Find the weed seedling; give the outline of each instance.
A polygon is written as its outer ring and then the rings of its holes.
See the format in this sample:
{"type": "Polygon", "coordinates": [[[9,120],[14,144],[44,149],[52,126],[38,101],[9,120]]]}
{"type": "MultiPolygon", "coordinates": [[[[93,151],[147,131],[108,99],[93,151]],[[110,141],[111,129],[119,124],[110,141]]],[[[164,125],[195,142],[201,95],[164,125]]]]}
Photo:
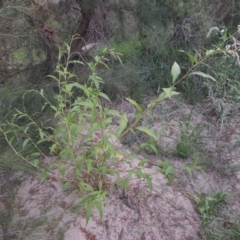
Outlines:
{"type": "Polygon", "coordinates": [[[192,154],[195,149],[195,146],[199,139],[201,138],[198,126],[193,126],[193,124],[189,121],[180,121],[181,127],[181,137],[176,146],[175,152],[177,156],[178,156],[182,158],[187,158],[192,154]]]}
{"type": "Polygon", "coordinates": [[[227,193],[218,192],[214,192],[211,194],[207,195],[202,193],[194,195],[192,197],[195,203],[196,203],[197,209],[200,214],[202,218],[203,224],[207,224],[211,222],[211,216],[214,215],[218,207],[224,203],[226,203],[228,195],[227,194],[227,193]]]}
{"type": "Polygon", "coordinates": [[[173,179],[174,167],[168,160],[162,161],[163,160],[158,160],[159,167],[158,171],[163,174],[168,178],[168,183],[171,185],[173,183],[173,179]]]}

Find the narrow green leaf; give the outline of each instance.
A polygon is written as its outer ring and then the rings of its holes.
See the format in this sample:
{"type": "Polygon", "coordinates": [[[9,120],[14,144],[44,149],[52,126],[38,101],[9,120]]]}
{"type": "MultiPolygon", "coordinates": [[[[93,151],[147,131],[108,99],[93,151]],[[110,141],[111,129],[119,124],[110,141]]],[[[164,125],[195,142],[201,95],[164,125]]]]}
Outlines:
{"type": "Polygon", "coordinates": [[[92,171],[93,167],[92,162],[94,162],[90,159],[85,160],[87,161],[87,173],[90,173],[92,171]]]}
{"type": "Polygon", "coordinates": [[[149,103],[147,106],[148,109],[152,107],[152,103],[149,103]]]}
{"type": "Polygon", "coordinates": [[[171,72],[173,79],[173,83],[174,83],[176,79],[177,79],[181,72],[180,66],[176,63],[178,62],[174,62],[173,66],[172,67],[171,72]]]}
{"type": "Polygon", "coordinates": [[[18,120],[24,117],[26,117],[26,114],[19,114],[19,116],[17,118],[18,120]]]}
{"type": "Polygon", "coordinates": [[[40,140],[36,143],[37,145],[44,142],[48,141],[48,139],[43,139],[41,140],[40,140]]]}
{"type": "Polygon", "coordinates": [[[82,171],[82,169],[81,165],[77,164],[75,168],[75,173],[77,176],[81,176],[80,175],[82,171]]]}
{"type": "Polygon", "coordinates": [[[110,69],[107,64],[106,64],[102,61],[98,62],[103,65],[109,70],[110,69]]]}
{"type": "Polygon", "coordinates": [[[88,203],[87,207],[86,216],[86,224],[88,224],[89,220],[90,220],[93,208],[92,203],[88,203]]]}
{"type": "Polygon", "coordinates": [[[71,194],[75,194],[74,195],[78,193],[80,191],[77,189],[73,189],[71,192],[71,194]]]}
{"type": "Polygon", "coordinates": [[[148,175],[145,176],[149,189],[150,189],[151,192],[153,188],[152,182],[152,178],[148,175]]]}
{"type": "Polygon", "coordinates": [[[112,122],[112,118],[110,117],[108,118],[106,118],[103,123],[104,130],[105,129],[109,126],[109,124],[113,123],[112,122]]]}
{"type": "Polygon", "coordinates": [[[192,177],[192,168],[188,166],[184,166],[184,168],[187,172],[189,175],[190,176],[192,177]]]}
{"type": "Polygon", "coordinates": [[[34,159],[33,162],[34,165],[37,166],[39,165],[39,160],[38,159],[34,159]]]}
{"type": "Polygon", "coordinates": [[[143,173],[141,169],[137,168],[136,170],[135,168],[135,174],[136,174],[138,178],[145,178],[145,174],[143,173]]]}
{"type": "Polygon", "coordinates": [[[106,115],[111,115],[119,117],[121,117],[120,113],[119,112],[119,111],[111,109],[104,109],[105,116],[106,115]]]}
{"type": "Polygon", "coordinates": [[[65,182],[62,187],[63,191],[65,191],[69,186],[69,182],[65,182]]]}
{"type": "Polygon", "coordinates": [[[107,95],[101,92],[100,91],[99,96],[100,96],[107,100],[107,101],[111,102],[111,101],[107,95]]]}
{"type": "Polygon", "coordinates": [[[128,179],[125,179],[121,180],[121,187],[122,189],[126,188],[127,185],[129,181],[128,179]]]}
{"type": "Polygon", "coordinates": [[[44,133],[41,128],[40,130],[39,128],[39,135],[41,139],[44,139],[44,133]]]}
{"type": "Polygon", "coordinates": [[[127,179],[130,180],[133,173],[133,170],[129,170],[128,172],[127,179]]]}
{"type": "Polygon", "coordinates": [[[191,64],[194,64],[196,60],[195,57],[191,54],[182,50],[179,51],[184,53],[187,54],[187,55],[189,58],[191,64]]]}
{"type": "Polygon", "coordinates": [[[80,64],[84,65],[84,63],[78,60],[71,60],[73,61],[69,61],[68,64],[75,63],[73,64],[77,63],[75,64],[80,64]]]}
{"type": "Polygon", "coordinates": [[[142,107],[140,106],[139,105],[135,100],[128,98],[125,99],[135,106],[138,112],[142,113],[143,111],[142,107]]]}
{"type": "Polygon", "coordinates": [[[96,209],[97,207],[101,220],[103,217],[103,206],[102,201],[98,200],[100,201],[96,201],[95,203],[96,209]]]}
{"type": "Polygon", "coordinates": [[[59,81],[59,79],[52,75],[48,75],[47,77],[49,77],[57,81],[59,81]]]}
{"type": "Polygon", "coordinates": [[[128,121],[126,113],[125,115],[124,113],[121,117],[120,121],[119,128],[116,135],[118,136],[116,137],[120,137],[122,133],[127,126],[128,121]]]}
{"type": "Polygon", "coordinates": [[[188,75],[190,76],[191,75],[195,75],[202,76],[202,77],[210,79],[215,82],[218,83],[216,79],[210,75],[208,74],[206,74],[202,72],[196,71],[198,72],[193,72],[188,75]]]}
{"type": "Polygon", "coordinates": [[[76,82],[72,83],[67,84],[67,88],[66,89],[69,93],[71,91],[73,87],[75,87],[79,89],[83,89],[81,90],[86,91],[87,89],[87,87],[76,82]]]}
{"type": "Polygon", "coordinates": [[[145,133],[156,140],[157,142],[158,140],[158,139],[155,133],[155,132],[144,126],[139,126],[135,128],[140,131],[145,133]]]}
{"type": "Polygon", "coordinates": [[[17,113],[22,114],[24,113],[17,109],[14,109],[18,112],[17,113]]]}
{"type": "Polygon", "coordinates": [[[57,108],[55,106],[51,105],[50,107],[56,112],[57,112],[57,108]]]}
{"type": "Polygon", "coordinates": [[[25,139],[22,146],[22,149],[24,149],[27,144],[30,140],[29,138],[27,139],[25,139]]]}
{"type": "Polygon", "coordinates": [[[71,124],[69,129],[70,131],[70,133],[73,138],[74,135],[75,137],[78,132],[78,128],[79,129],[78,125],[74,124],[71,124]]]}
{"type": "Polygon", "coordinates": [[[34,152],[36,153],[33,153],[29,156],[33,157],[40,156],[42,154],[38,152],[34,152]]]}
{"type": "Polygon", "coordinates": [[[153,151],[157,156],[158,152],[158,151],[156,147],[152,144],[148,144],[148,145],[153,151]]]}
{"type": "Polygon", "coordinates": [[[40,183],[42,183],[47,179],[48,175],[48,173],[44,171],[42,174],[41,178],[40,183]]]}
{"type": "MultiPolygon", "coordinates": [[[[77,101],[71,106],[85,106],[87,108],[92,108],[93,105],[92,102],[88,102],[84,100],[85,101],[77,101]]],[[[77,110],[79,109],[78,107],[77,110]]]]}
{"type": "Polygon", "coordinates": [[[144,166],[144,164],[145,164],[149,161],[146,159],[142,160],[138,163],[138,166],[144,166]]]}
{"type": "Polygon", "coordinates": [[[92,134],[97,130],[100,128],[99,123],[95,122],[95,124],[94,122],[88,132],[87,136],[85,137],[83,142],[89,142],[87,141],[92,140],[92,134]]]}
{"type": "Polygon", "coordinates": [[[169,165],[165,171],[165,175],[167,176],[172,174],[173,172],[173,166],[171,165],[169,165]]]}
{"type": "Polygon", "coordinates": [[[172,185],[173,181],[173,176],[174,175],[170,174],[167,176],[169,185],[172,185]]]}
{"type": "MultiPolygon", "coordinates": [[[[59,154],[59,157],[63,158],[61,159],[70,158],[74,156],[73,149],[71,146],[67,145],[67,146],[65,145],[62,149],[59,154]]],[[[68,144],[70,143],[65,143],[68,144]]]]}
{"type": "Polygon", "coordinates": [[[141,118],[141,112],[137,112],[135,116],[135,117],[137,120],[140,116],[141,118]]]}
{"type": "Polygon", "coordinates": [[[15,137],[16,136],[12,136],[9,141],[10,143],[10,144],[14,141],[15,137]]]}
{"type": "Polygon", "coordinates": [[[97,73],[93,73],[93,74],[89,76],[89,80],[91,80],[94,84],[96,89],[99,89],[99,85],[100,87],[99,83],[102,83],[102,79],[95,74],[97,73]]]}
{"type": "Polygon", "coordinates": [[[47,102],[42,106],[41,111],[43,111],[48,104],[47,102]]]}
{"type": "Polygon", "coordinates": [[[64,174],[66,171],[67,169],[68,171],[68,167],[66,165],[65,167],[61,167],[59,170],[60,174],[64,174]]]}
{"type": "Polygon", "coordinates": [[[200,197],[196,196],[198,195],[194,195],[192,196],[195,202],[199,203],[201,201],[200,197]]]}
{"type": "Polygon", "coordinates": [[[28,126],[24,129],[24,133],[28,133],[27,132],[29,128],[29,126],[28,126]]]}

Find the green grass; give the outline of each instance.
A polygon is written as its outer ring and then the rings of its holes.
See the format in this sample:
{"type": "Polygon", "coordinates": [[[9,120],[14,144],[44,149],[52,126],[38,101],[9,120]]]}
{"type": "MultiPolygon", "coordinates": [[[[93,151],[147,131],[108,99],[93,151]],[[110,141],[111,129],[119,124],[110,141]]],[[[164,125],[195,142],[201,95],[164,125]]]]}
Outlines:
{"type": "Polygon", "coordinates": [[[200,141],[202,139],[200,129],[198,125],[196,126],[193,125],[190,120],[188,121],[180,121],[181,131],[181,136],[176,145],[175,154],[180,157],[184,159],[184,158],[188,158],[192,153],[196,152],[197,147],[196,146],[200,141]]]}
{"type": "Polygon", "coordinates": [[[211,219],[211,218],[215,213],[218,207],[224,203],[226,203],[228,197],[227,193],[219,192],[214,192],[207,195],[207,194],[200,193],[200,194],[193,195],[193,199],[196,204],[197,209],[201,216],[203,221],[203,223],[208,223],[211,219]]]}

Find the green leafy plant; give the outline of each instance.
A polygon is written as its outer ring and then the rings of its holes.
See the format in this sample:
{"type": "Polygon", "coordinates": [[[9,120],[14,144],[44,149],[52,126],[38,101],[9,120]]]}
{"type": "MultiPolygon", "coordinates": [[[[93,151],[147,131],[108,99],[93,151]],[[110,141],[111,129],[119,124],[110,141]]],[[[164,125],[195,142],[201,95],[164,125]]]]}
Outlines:
{"type": "Polygon", "coordinates": [[[216,239],[220,240],[224,240],[229,239],[229,240],[234,239],[239,240],[240,238],[240,227],[239,222],[237,223],[232,222],[227,220],[221,219],[222,220],[222,224],[220,226],[213,228],[209,227],[205,227],[204,232],[205,238],[208,240],[216,240],[216,239]]]}
{"type": "MultiPolygon", "coordinates": [[[[210,78],[204,74],[199,75],[199,74],[193,76],[192,77],[190,73],[187,81],[184,81],[181,85],[186,94],[188,99],[191,102],[195,102],[198,100],[202,100],[208,97],[212,100],[214,105],[216,101],[223,100],[225,107],[224,111],[228,113],[230,112],[229,109],[234,109],[234,103],[239,101],[239,68],[240,64],[239,57],[239,44],[236,39],[236,33],[231,35],[225,30],[220,31],[219,27],[214,27],[210,29],[208,36],[215,33],[220,34],[221,38],[216,41],[211,47],[203,51],[195,51],[194,56],[188,53],[181,51],[187,54],[192,64],[195,60],[203,62],[195,69],[206,72],[211,73],[215,78],[210,78]],[[213,80],[217,78],[217,82],[213,80]]],[[[226,115],[222,111],[218,113],[218,117],[225,120],[226,115]]]]}
{"type": "Polygon", "coordinates": [[[158,171],[165,175],[168,179],[168,183],[171,185],[173,182],[174,166],[168,161],[170,160],[163,160],[165,161],[159,160],[157,160],[158,166],[159,166],[158,171]]]}
{"type": "Polygon", "coordinates": [[[218,192],[214,192],[208,195],[202,193],[200,194],[192,195],[192,198],[196,204],[198,210],[201,215],[202,219],[204,224],[211,222],[211,217],[216,211],[219,206],[225,203],[226,203],[228,195],[226,194],[228,193],[218,192]]]}
{"type": "Polygon", "coordinates": [[[158,155],[160,151],[159,147],[156,140],[154,141],[153,139],[149,138],[150,139],[146,139],[148,140],[144,142],[139,145],[140,149],[141,149],[147,154],[151,154],[158,155]]]}
{"type": "Polygon", "coordinates": [[[183,158],[187,158],[193,153],[195,145],[196,145],[197,141],[201,138],[198,128],[198,126],[193,126],[193,124],[189,121],[180,121],[181,129],[181,137],[176,146],[175,153],[179,156],[183,158]]]}
{"type": "Polygon", "coordinates": [[[193,176],[193,172],[197,170],[198,170],[202,171],[204,168],[204,166],[200,164],[200,157],[198,156],[194,159],[193,163],[186,165],[185,165],[182,167],[191,178],[193,176]]]}
{"type": "MultiPolygon", "coordinates": [[[[121,138],[134,128],[147,134],[157,140],[156,134],[145,126],[135,126],[145,113],[142,109],[134,100],[129,99],[127,100],[137,107],[138,111],[134,125],[127,126],[128,120],[126,114],[120,115],[118,111],[102,107],[100,98],[110,101],[107,95],[100,91],[100,86],[103,82],[101,78],[95,73],[98,65],[106,65],[101,57],[94,57],[94,62],[88,63],[88,68],[91,70],[87,84],[80,84],[75,81],[76,75],[68,70],[69,64],[83,64],[80,62],[72,61],[69,54],[65,65],[59,64],[56,69],[56,74],[49,76],[55,81],[58,86],[58,92],[55,96],[57,104],[53,105],[45,96],[44,90],[31,90],[26,92],[23,96],[23,100],[29,94],[33,92],[41,97],[45,102],[41,110],[50,109],[53,117],[56,123],[54,127],[48,127],[44,128],[34,120],[33,116],[28,114],[26,109],[23,105],[23,111],[17,110],[12,121],[1,125],[1,131],[12,149],[21,159],[42,172],[41,182],[44,182],[49,176],[53,176],[61,181],[65,190],[71,185],[75,185],[82,197],[79,207],[85,206],[87,210],[86,215],[87,222],[89,221],[93,208],[97,208],[101,217],[103,214],[103,203],[105,198],[106,182],[107,175],[119,172],[115,167],[116,163],[123,158],[123,154],[115,148],[115,142],[121,138]],[[46,165],[41,161],[48,156],[38,147],[45,142],[51,142],[50,154],[58,156],[56,160],[46,165]],[[116,133],[109,129],[113,116],[119,118],[119,127],[116,133]],[[34,146],[35,151],[28,155],[23,154],[23,151],[30,146],[34,146]],[[33,127],[39,138],[37,141],[28,133],[33,127]],[[19,132],[21,132],[22,149],[20,151],[15,147],[19,140],[19,132]],[[73,100],[73,91],[77,89],[81,92],[80,96],[73,100]],[[14,120],[24,120],[25,124],[24,126],[16,124],[14,120]],[[69,165],[73,165],[74,175],[69,170],[69,165]],[[114,141],[109,140],[114,135],[118,138],[114,141]],[[52,172],[55,169],[59,170],[57,174],[52,172]]],[[[151,186],[151,179],[137,169],[135,173],[139,176],[147,179],[149,186],[151,186]]],[[[127,178],[122,185],[124,187],[131,178],[127,178]]],[[[66,52],[70,53],[70,48],[66,45],[66,52]]],[[[61,55],[59,55],[59,60],[61,59],[61,55]]]]}
{"type": "MultiPolygon", "coordinates": [[[[101,65],[108,67],[104,61],[104,56],[95,56],[92,62],[86,64],[90,72],[89,77],[87,82],[83,84],[77,83],[77,77],[74,72],[69,72],[69,65],[74,64],[84,64],[80,62],[71,60],[70,47],[66,44],[66,64],[57,64],[55,74],[48,76],[55,81],[59,91],[55,94],[56,104],[54,104],[47,99],[44,90],[29,90],[23,96],[23,110],[17,110],[12,121],[1,124],[0,129],[9,145],[16,155],[30,165],[34,167],[42,173],[41,182],[44,182],[50,175],[61,181],[64,190],[71,186],[79,191],[81,200],[78,206],[81,208],[86,206],[86,221],[88,222],[91,216],[92,210],[96,207],[101,217],[103,216],[103,208],[108,184],[107,179],[107,175],[116,175],[117,182],[125,189],[133,174],[140,178],[145,178],[151,190],[152,186],[150,175],[146,174],[138,167],[128,171],[127,176],[121,180],[119,172],[116,166],[119,162],[124,161],[124,154],[116,147],[115,143],[131,132],[139,131],[147,135],[158,143],[158,139],[156,132],[141,124],[141,120],[150,113],[155,106],[165,100],[179,94],[175,89],[175,85],[183,80],[188,76],[186,74],[177,81],[181,73],[180,66],[175,62],[172,67],[172,87],[164,88],[157,98],[151,100],[144,110],[134,99],[126,98],[137,109],[134,121],[130,125],[126,114],[121,114],[115,110],[103,107],[100,100],[110,101],[107,95],[101,91],[101,86],[104,82],[97,74],[97,68],[101,65]],[[24,100],[28,95],[33,93],[40,96],[44,103],[40,113],[34,113],[30,116],[24,105],[24,100]],[[53,126],[46,126],[35,121],[34,114],[40,114],[47,110],[51,115],[55,123],[53,126]],[[56,159],[49,163],[43,161],[47,158],[46,154],[42,151],[40,145],[47,142],[50,143],[50,154],[55,155],[56,159]],[[111,128],[113,117],[119,119],[119,125],[116,133],[111,128]],[[23,152],[30,146],[36,150],[28,154],[23,152]],[[39,138],[36,138],[29,134],[30,129],[34,131],[39,138]],[[15,145],[22,141],[22,149],[18,150],[15,145]],[[15,120],[20,120],[24,121],[25,125],[18,125],[15,120]],[[79,96],[74,98],[74,93],[77,89],[79,96]],[[116,140],[111,140],[113,136],[116,140]]],[[[166,161],[161,163],[159,171],[164,173],[168,177],[170,185],[173,180],[173,166],[166,161]]],[[[120,57],[112,51],[103,50],[117,59],[120,57]]],[[[203,73],[195,73],[191,70],[198,64],[195,64],[188,73],[204,75],[203,73]]],[[[59,55],[59,63],[62,58],[60,50],[59,55]]]]}
{"type": "MultiPolygon", "coordinates": [[[[74,81],[76,75],[68,71],[68,66],[73,63],[76,64],[83,64],[80,62],[72,61],[69,54],[65,65],[59,64],[56,69],[56,74],[49,76],[55,81],[58,86],[59,91],[55,96],[58,105],[54,105],[46,98],[43,90],[38,91],[34,90],[27,91],[23,96],[23,100],[28,94],[33,92],[41,96],[45,102],[41,110],[51,109],[51,114],[56,122],[56,126],[44,128],[34,120],[33,116],[29,115],[24,106],[22,111],[18,110],[12,121],[1,125],[1,130],[13,151],[26,162],[42,172],[41,182],[45,181],[47,177],[53,176],[62,181],[64,190],[71,184],[78,188],[81,195],[84,196],[80,204],[86,203],[87,211],[87,221],[88,223],[93,207],[98,209],[101,216],[103,211],[103,202],[105,198],[104,186],[106,175],[115,172],[112,164],[110,168],[108,160],[112,162],[116,161],[118,152],[107,136],[105,131],[111,122],[110,115],[115,114],[119,116],[119,113],[111,111],[107,109],[103,110],[99,98],[103,98],[110,101],[108,97],[100,91],[101,78],[97,76],[96,71],[97,66],[101,64],[106,66],[101,57],[95,57],[93,62],[88,64],[91,73],[87,84],[82,85],[74,81]],[[50,150],[50,154],[58,156],[56,161],[49,163],[47,167],[41,161],[46,155],[39,146],[39,145],[45,142],[51,142],[50,150]],[[18,142],[18,131],[22,132],[22,149],[20,152],[15,146],[15,142],[18,142]],[[23,150],[31,145],[35,146],[35,151],[29,155],[23,155],[23,150]],[[29,134],[29,130],[33,127],[40,139],[36,142],[29,134]],[[83,93],[76,99],[72,101],[73,92],[76,88],[83,93]],[[15,123],[16,118],[18,120],[22,119],[26,122],[25,126],[20,126],[15,123]],[[74,176],[68,171],[69,165],[74,165],[74,176]],[[99,137],[93,145],[93,133],[98,133],[99,137]],[[58,175],[51,171],[58,168],[58,175]],[[76,145],[81,141],[81,146],[76,145]],[[81,155],[78,154],[82,151],[81,155]]],[[[71,49],[66,44],[68,54],[71,49]]],[[[61,59],[61,55],[59,55],[59,60],[61,59]]]]}

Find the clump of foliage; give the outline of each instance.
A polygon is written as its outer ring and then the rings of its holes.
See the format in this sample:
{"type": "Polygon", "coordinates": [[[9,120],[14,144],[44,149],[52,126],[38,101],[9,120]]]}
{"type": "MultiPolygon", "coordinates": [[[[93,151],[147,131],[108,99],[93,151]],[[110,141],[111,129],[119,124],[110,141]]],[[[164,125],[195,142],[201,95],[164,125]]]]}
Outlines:
{"type": "Polygon", "coordinates": [[[181,135],[180,139],[177,143],[175,151],[175,153],[179,156],[183,158],[188,158],[194,151],[197,144],[202,137],[201,138],[200,133],[198,127],[199,126],[193,126],[191,122],[189,121],[182,121],[180,122],[181,128],[181,135]]]}
{"type": "Polygon", "coordinates": [[[215,192],[209,195],[201,194],[197,195],[193,195],[193,200],[196,202],[197,208],[202,217],[203,223],[209,223],[211,220],[212,215],[214,214],[219,206],[226,202],[228,195],[225,193],[219,192],[215,192]]]}
{"type": "Polygon", "coordinates": [[[214,191],[207,194],[205,193],[199,193],[191,196],[196,205],[197,210],[200,214],[202,220],[203,232],[203,237],[210,240],[214,239],[218,239],[222,240],[227,239],[239,239],[240,235],[239,221],[238,219],[223,213],[224,209],[226,211],[228,199],[228,193],[220,191],[214,191]]]}
{"type": "MultiPolygon", "coordinates": [[[[13,120],[1,125],[1,131],[9,145],[16,155],[30,165],[42,172],[41,183],[48,177],[53,176],[63,182],[63,189],[67,189],[69,185],[74,185],[78,190],[82,198],[79,207],[86,206],[87,210],[87,222],[89,219],[94,206],[97,208],[101,216],[103,215],[103,204],[106,196],[107,182],[107,175],[117,174],[117,180],[123,188],[127,185],[133,174],[146,179],[151,190],[152,185],[150,176],[142,172],[140,167],[129,170],[126,179],[119,179],[118,170],[115,165],[124,159],[124,155],[115,145],[117,140],[121,139],[131,131],[141,131],[158,142],[157,134],[145,126],[140,125],[141,119],[147,114],[158,104],[164,100],[178,94],[173,87],[163,89],[162,93],[156,98],[152,99],[145,110],[133,99],[127,98],[130,103],[134,105],[137,111],[133,122],[128,124],[127,114],[121,114],[117,111],[103,107],[100,100],[110,101],[107,95],[101,91],[101,85],[103,81],[96,73],[98,65],[108,66],[104,63],[104,57],[94,56],[94,61],[87,64],[90,70],[90,74],[88,79],[88,83],[82,84],[75,82],[76,75],[68,70],[69,64],[83,64],[82,62],[76,61],[72,61],[70,55],[70,47],[66,44],[66,53],[68,56],[66,64],[58,64],[56,70],[56,74],[48,76],[56,81],[59,91],[55,94],[56,104],[54,104],[46,98],[44,90],[29,90],[23,95],[23,99],[33,93],[42,98],[44,103],[41,108],[40,112],[48,111],[53,117],[55,122],[55,126],[45,126],[35,120],[34,116],[40,113],[35,113],[29,114],[23,104],[23,110],[17,110],[13,120]],[[50,143],[50,154],[57,155],[57,160],[47,164],[42,160],[47,157],[40,147],[45,142],[50,143]],[[119,126],[116,132],[110,129],[114,117],[119,118],[119,126]],[[21,135],[22,149],[19,151],[16,147],[16,142],[19,146],[19,135],[21,135]],[[72,98],[75,89],[80,90],[80,95],[76,98],[72,98]],[[28,147],[35,148],[32,152],[23,154],[28,147]],[[69,164],[73,166],[74,171],[74,175],[68,171],[69,164]],[[24,121],[24,125],[15,124],[15,120],[20,120],[24,121]],[[33,130],[38,137],[37,139],[28,132],[33,130]],[[58,174],[51,172],[57,168],[58,174]],[[115,140],[110,139],[115,136],[115,140]]],[[[172,67],[172,81],[174,85],[181,72],[180,66],[175,62],[172,67]]],[[[117,55],[113,51],[109,52],[117,59],[117,55]]],[[[186,77],[186,75],[181,78],[177,81],[183,81],[186,77]]],[[[59,61],[61,58],[61,54],[59,54],[59,61]]],[[[192,72],[190,74],[201,74],[192,72]]]]}
{"type": "MultiPolygon", "coordinates": [[[[95,57],[93,62],[89,63],[88,66],[91,72],[88,80],[88,84],[80,84],[71,80],[76,78],[75,74],[68,71],[68,65],[72,63],[77,64],[82,64],[81,62],[71,61],[69,55],[66,65],[58,65],[56,71],[57,75],[49,75],[58,85],[59,91],[55,96],[57,104],[52,104],[45,96],[45,90],[29,90],[23,95],[23,99],[32,93],[40,96],[44,101],[40,112],[48,110],[55,120],[55,126],[44,126],[35,120],[34,116],[39,113],[29,114],[24,105],[22,110],[17,110],[13,120],[1,125],[1,132],[16,155],[30,165],[42,172],[41,183],[49,176],[53,176],[62,181],[64,190],[71,184],[77,187],[82,197],[79,207],[83,206],[87,206],[87,221],[89,220],[93,207],[97,207],[101,217],[103,213],[103,204],[105,197],[107,174],[114,174],[118,172],[115,166],[124,156],[115,146],[117,140],[124,136],[129,131],[134,129],[144,132],[157,139],[154,133],[145,126],[135,126],[146,113],[134,100],[128,99],[138,110],[134,124],[127,127],[128,120],[125,114],[121,115],[116,111],[111,109],[103,108],[101,104],[100,98],[110,101],[107,95],[100,91],[100,86],[103,82],[101,78],[96,74],[96,69],[98,65],[106,65],[101,57],[95,57]],[[44,142],[50,142],[50,154],[57,155],[58,161],[49,163],[47,167],[42,160],[47,157],[40,147],[44,142]],[[116,133],[112,132],[110,126],[112,122],[112,116],[120,118],[119,128],[116,133]],[[79,97],[74,100],[72,97],[74,89],[78,89],[81,93],[79,97]],[[22,147],[19,151],[15,144],[19,144],[19,135],[21,134],[22,147]],[[69,164],[74,166],[74,175],[70,174],[68,170],[69,164]],[[34,138],[29,131],[35,131],[35,134],[39,136],[39,140],[34,138]],[[35,149],[29,154],[23,152],[30,147],[35,149]],[[24,125],[15,124],[15,120],[20,120],[24,121],[24,125]],[[57,175],[51,172],[57,167],[59,174],[57,175]],[[110,140],[113,135],[117,137],[115,141],[110,140]]],[[[123,181],[119,180],[122,186],[125,187],[134,172],[137,176],[146,178],[151,189],[151,178],[139,168],[131,170],[128,174],[128,178],[123,181]]],[[[155,101],[161,101],[166,97],[162,95],[160,99],[155,101]]],[[[149,109],[155,106],[156,103],[152,103],[149,109]]],[[[70,49],[67,45],[67,53],[69,54],[70,49]]]]}

